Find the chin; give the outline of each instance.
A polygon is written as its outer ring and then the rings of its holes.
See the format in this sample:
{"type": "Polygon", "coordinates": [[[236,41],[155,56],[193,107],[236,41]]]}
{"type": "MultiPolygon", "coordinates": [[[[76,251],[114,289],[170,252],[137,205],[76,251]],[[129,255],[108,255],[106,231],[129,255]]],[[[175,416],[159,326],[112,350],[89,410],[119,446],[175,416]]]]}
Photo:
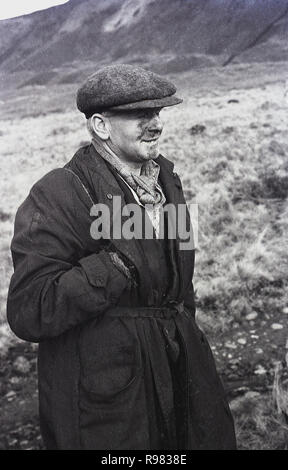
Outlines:
{"type": "Polygon", "coordinates": [[[159,157],[159,146],[157,141],[157,144],[152,145],[145,143],[141,149],[143,151],[140,151],[138,155],[140,160],[142,161],[153,160],[159,157]]]}
{"type": "Polygon", "coordinates": [[[140,157],[139,155],[139,160],[143,161],[154,160],[159,156],[159,152],[152,152],[144,155],[142,154],[140,157]]]}

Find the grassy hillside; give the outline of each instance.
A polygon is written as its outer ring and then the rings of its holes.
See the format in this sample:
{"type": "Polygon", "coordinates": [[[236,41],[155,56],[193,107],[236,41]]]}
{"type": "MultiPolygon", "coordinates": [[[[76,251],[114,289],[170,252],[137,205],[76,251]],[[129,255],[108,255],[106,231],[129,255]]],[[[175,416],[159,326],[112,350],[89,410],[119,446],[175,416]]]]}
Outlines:
{"type": "MultiPolygon", "coordinates": [[[[202,69],[170,77],[178,84],[179,95],[184,97],[184,105],[161,111],[165,125],[162,140],[162,153],[175,162],[176,168],[182,178],[187,201],[199,203],[199,244],[196,257],[195,284],[198,308],[198,320],[215,345],[216,357],[222,372],[233,364],[239,371],[244,363],[242,379],[251,374],[261,374],[260,366],[269,369],[268,380],[270,384],[276,362],[284,359],[288,317],[288,243],[288,187],[287,90],[285,86],[287,67],[286,63],[268,64],[236,65],[225,68],[202,69]]],[[[0,198],[1,255],[0,286],[0,354],[4,354],[13,337],[6,325],[5,312],[7,290],[12,268],[9,250],[15,212],[34,182],[52,168],[64,165],[79,147],[89,140],[84,118],[75,109],[74,100],[75,84],[48,87],[44,85],[28,87],[2,99],[0,124],[1,146],[0,170],[2,179],[0,198]]],[[[283,427],[279,428],[269,392],[268,398],[250,397],[250,405],[235,403],[238,431],[243,448],[274,448],[283,445],[283,427]],[[274,418],[272,427],[269,416],[274,418]]]]}

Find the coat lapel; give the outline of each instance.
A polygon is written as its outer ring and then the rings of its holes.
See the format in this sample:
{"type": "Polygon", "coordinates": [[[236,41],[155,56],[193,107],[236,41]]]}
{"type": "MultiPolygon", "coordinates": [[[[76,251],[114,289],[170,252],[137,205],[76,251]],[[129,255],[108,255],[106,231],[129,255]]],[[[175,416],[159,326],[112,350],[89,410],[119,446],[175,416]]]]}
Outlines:
{"type": "MultiPolygon", "coordinates": [[[[156,161],[160,166],[160,180],[164,190],[168,203],[173,203],[177,208],[180,203],[186,205],[181,183],[179,176],[173,171],[174,167],[173,163],[168,160],[164,157],[161,154],[156,161]]],[[[181,240],[179,236],[178,230],[176,230],[176,235],[175,246],[177,255],[177,259],[179,279],[179,299],[183,298],[186,291],[191,282],[194,269],[194,251],[180,249],[180,244],[181,240]]],[[[187,210],[187,216],[190,224],[190,219],[188,209],[187,210]]]]}

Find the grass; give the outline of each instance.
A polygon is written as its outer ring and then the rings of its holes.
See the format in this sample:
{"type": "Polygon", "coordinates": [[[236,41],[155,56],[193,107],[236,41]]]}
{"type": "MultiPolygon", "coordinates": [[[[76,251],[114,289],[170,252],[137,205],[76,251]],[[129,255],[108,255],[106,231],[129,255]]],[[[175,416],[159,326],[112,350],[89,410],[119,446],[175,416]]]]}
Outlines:
{"type": "Polygon", "coordinates": [[[240,450],[288,450],[288,355],[284,365],[280,361],[276,366],[272,393],[261,394],[257,392],[248,392],[243,396],[232,401],[231,406],[234,415],[236,431],[240,450]]]}
{"type": "Polygon", "coordinates": [[[264,394],[253,396],[251,392],[249,396],[243,397],[242,402],[239,400],[238,408],[234,412],[235,424],[239,450],[288,450],[288,426],[282,415],[278,414],[270,394],[264,394]]]}
{"type": "Polygon", "coordinates": [[[245,78],[242,82],[244,88],[226,92],[214,90],[212,96],[189,97],[191,103],[176,111],[175,125],[170,124],[170,134],[166,144],[171,157],[175,156],[184,186],[190,189],[190,201],[199,203],[199,249],[197,255],[195,279],[200,311],[214,313],[221,321],[215,321],[223,328],[229,328],[229,324],[251,310],[265,310],[266,306],[262,294],[262,286],[270,282],[271,292],[277,290],[278,298],[276,308],[286,307],[287,303],[287,263],[288,259],[287,242],[288,181],[286,155],[288,151],[286,127],[286,109],[284,97],[284,81],[262,86],[263,75],[253,87],[246,88],[245,78]],[[190,133],[197,126],[206,127],[202,133],[190,133]],[[229,103],[232,97],[237,98],[238,103],[229,103]]]}

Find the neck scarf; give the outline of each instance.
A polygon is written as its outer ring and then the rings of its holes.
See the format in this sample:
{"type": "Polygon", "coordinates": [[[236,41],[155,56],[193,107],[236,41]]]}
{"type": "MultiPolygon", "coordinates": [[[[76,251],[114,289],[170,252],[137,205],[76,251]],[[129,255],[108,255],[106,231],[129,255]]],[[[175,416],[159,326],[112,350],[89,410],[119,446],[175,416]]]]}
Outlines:
{"type": "Polygon", "coordinates": [[[143,205],[148,204],[164,204],[165,200],[165,197],[158,184],[158,180],[160,169],[159,165],[153,160],[149,160],[142,165],[140,175],[136,175],[127,165],[123,164],[119,158],[112,151],[104,141],[101,145],[94,137],[91,142],[96,150],[104,160],[111,164],[126,182],[136,193],[140,201],[143,205]]]}

